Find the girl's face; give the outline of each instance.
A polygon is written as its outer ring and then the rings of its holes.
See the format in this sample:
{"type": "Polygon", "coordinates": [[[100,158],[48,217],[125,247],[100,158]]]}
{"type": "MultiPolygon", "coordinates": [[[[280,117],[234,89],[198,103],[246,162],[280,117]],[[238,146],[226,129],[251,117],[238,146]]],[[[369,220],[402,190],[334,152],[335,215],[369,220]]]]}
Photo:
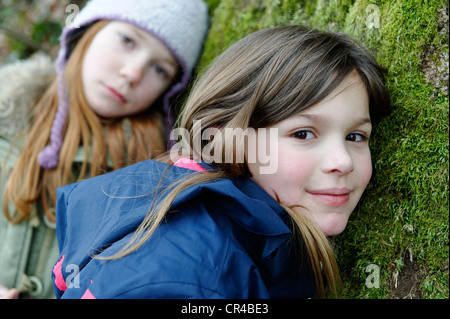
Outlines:
{"type": "Polygon", "coordinates": [[[371,177],[372,169],[369,142],[372,127],[369,114],[369,98],[361,78],[354,71],[322,102],[270,127],[278,129],[277,149],[279,154],[270,159],[278,161],[275,174],[260,174],[261,163],[249,163],[249,168],[253,175],[252,179],[273,197],[288,206],[302,205],[293,209],[299,213],[303,214],[313,222],[328,236],[336,235],[342,232],[346,226],[348,219],[358,202],[371,177]]]}
{"type": "Polygon", "coordinates": [[[82,79],[84,92],[88,103],[95,112],[102,117],[109,118],[119,117],[138,113],[149,107],[171,84],[178,71],[176,60],[166,46],[155,37],[137,27],[127,23],[114,21],[106,25],[94,38],[85,55],[82,67],[82,79]]]}

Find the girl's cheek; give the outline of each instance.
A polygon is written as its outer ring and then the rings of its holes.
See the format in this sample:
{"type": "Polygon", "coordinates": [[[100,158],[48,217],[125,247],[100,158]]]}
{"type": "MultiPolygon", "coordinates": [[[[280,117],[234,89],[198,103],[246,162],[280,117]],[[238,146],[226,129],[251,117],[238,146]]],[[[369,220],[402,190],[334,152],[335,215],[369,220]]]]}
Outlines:
{"type": "Polygon", "coordinates": [[[364,164],[362,165],[361,172],[361,176],[362,184],[364,185],[364,189],[367,186],[371,178],[373,171],[372,163],[371,161],[370,154],[363,162],[364,164]]]}

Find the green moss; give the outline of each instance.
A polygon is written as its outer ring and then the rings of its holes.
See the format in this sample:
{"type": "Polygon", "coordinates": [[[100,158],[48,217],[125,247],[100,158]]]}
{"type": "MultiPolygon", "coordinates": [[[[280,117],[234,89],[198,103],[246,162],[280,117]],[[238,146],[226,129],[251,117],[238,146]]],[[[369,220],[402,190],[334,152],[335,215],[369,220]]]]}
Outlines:
{"type": "Polygon", "coordinates": [[[336,251],[345,284],[341,293],[341,298],[390,298],[394,297],[437,298],[448,298],[448,261],[449,257],[448,242],[449,235],[448,174],[449,153],[448,130],[449,118],[448,91],[442,92],[426,81],[424,57],[429,56],[435,67],[446,63],[447,76],[442,79],[448,87],[448,32],[438,32],[438,9],[448,10],[446,2],[441,0],[423,2],[411,0],[402,1],[332,0],[304,1],[282,0],[215,0],[211,30],[200,65],[204,68],[221,52],[233,42],[258,29],[279,25],[304,24],[322,29],[347,33],[362,41],[376,54],[377,60],[389,70],[387,84],[392,96],[393,113],[375,128],[371,142],[374,174],[360,205],[351,218],[345,232],[336,238],[336,251]],[[366,268],[371,263],[380,268],[380,288],[368,288],[366,282],[368,275],[366,268]],[[380,24],[371,27],[377,16],[380,24]],[[447,60],[442,61],[438,58],[447,55],[447,60]]]}
{"type": "Polygon", "coordinates": [[[230,45],[248,34],[263,28],[279,25],[291,24],[300,21],[302,14],[301,5],[293,0],[275,0],[271,1],[253,0],[221,0],[219,4],[215,9],[212,18],[211,30],[205,45],[205,50],[200,62],[200,68],[207,66],[213,59],[230,45]]]}

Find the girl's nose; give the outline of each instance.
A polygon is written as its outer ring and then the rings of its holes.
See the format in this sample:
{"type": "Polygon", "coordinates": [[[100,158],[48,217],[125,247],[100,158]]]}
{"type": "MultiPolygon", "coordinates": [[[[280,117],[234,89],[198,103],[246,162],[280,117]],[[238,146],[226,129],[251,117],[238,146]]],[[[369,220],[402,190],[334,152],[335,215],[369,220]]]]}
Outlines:
{"type": "Polygon", "coordinates": [[[343,143],[334,144],[328,148],[326,152],[324,152],[323,170],[327,173],[333,173],[337,174],[342,175],[348,174],[354,170],[354,166],[353,159],[347,148],[344,141],[343,143]]]}
{"type": "Polygon", "coordinates": [[[144,68],[142,64],[137,61],[131,61],[127,63],[119,70],[119,75],[126,78],[126,79],[130,86],[133,86],[137,84],[142,80],[144,73],[144,68]]]}

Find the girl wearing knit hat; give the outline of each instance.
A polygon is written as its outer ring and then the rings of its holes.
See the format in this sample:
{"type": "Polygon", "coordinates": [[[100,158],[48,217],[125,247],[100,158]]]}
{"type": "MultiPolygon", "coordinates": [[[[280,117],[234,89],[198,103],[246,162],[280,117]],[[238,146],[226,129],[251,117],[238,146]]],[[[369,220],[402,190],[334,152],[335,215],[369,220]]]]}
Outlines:
{"type": "Polygon", "coordinates": [[[60,39],[61,46],[56,63],[56,76],[49,69],[49,60],[44,58],[12,64],[0,69],[0,79],[8,78],[10,93],[6,92],[7,86],[1,86],[0,99],[0,159],[2,163],[0,170],[0,186],[2,190],[0,222],[0,287],[17,288],[23,297],[52,297],[51,268],[58,254],[54,228],[54,206],[57,187],[91,176],[95,176],[161,154],[171,145],[166,142],[174,121],[169,106],[173,97],[187,85],[199,56],[208,26],[207,6],[202,0],[129,0],[90,0],[77,16],[71,25],[65,27],[60,39]],[[12,118],[26,118],[27,113],[32,115],[29,127],[18,125],[11,128],[12,118]],[[25,138],[11,143],[20,128],[28,129],[25,138]],[[12,81],[18,73],[21,77],[21,84],[12,81]],[[28,92],[32,97],[24,99],[28,92]]]}

